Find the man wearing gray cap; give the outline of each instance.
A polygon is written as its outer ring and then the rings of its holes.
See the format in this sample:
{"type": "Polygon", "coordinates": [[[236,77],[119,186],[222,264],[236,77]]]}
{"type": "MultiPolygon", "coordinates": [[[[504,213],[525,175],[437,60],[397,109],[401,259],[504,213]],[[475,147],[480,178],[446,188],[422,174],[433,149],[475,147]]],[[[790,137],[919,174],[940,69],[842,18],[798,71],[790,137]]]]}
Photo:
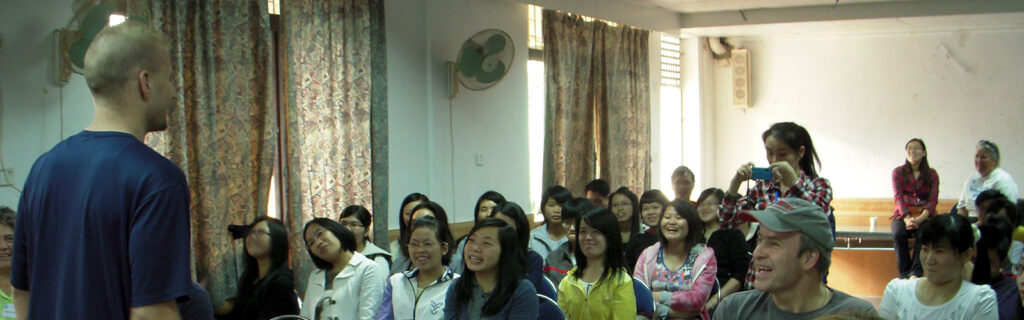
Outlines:
{"type": "Polygon", "coordinates": [[[714,314],[714,319],[812,319],[829,314],[853,312],[877,316],[873,306],[867,302],[826,286],[823,282],[831,261],[830,256],[834,243],[829,222],[818,206],[804,200],[795,198],[783,198],[761,211],[749,211],[740,214],[742,219],[759,222],[758,243],[751,262],[755,271],[754,290],[732,294],[723,300],[714,314]]]}

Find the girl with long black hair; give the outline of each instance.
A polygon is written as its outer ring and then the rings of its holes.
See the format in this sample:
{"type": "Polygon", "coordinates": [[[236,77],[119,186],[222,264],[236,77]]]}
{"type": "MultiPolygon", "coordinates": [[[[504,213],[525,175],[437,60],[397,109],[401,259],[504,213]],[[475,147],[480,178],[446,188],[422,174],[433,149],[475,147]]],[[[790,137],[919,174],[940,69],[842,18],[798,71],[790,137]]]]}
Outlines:
{"type": "Polygon", "coordinates": [[[468,236],[463,259],[466,272],[449,287],[444,308],[444,320],[491,319],[536,320],[539,314],[539,301],[534,287],[525,277],[524,260],[515,230],[502,220],[494,218],[486,218],[476,223],[468,236]]]}

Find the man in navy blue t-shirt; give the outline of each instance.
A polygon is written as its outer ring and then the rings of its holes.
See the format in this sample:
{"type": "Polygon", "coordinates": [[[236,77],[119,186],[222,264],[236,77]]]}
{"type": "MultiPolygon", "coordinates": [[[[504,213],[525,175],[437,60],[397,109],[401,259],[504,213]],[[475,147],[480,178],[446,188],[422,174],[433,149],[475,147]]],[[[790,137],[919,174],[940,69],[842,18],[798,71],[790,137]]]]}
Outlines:
{"type": "Polygon", "coordinates": [[[141,142],[146,132],[165,130],[167,113],[173,104],[177,89],[171,83],[169,48],[166,38],[156,30],[135,21],[102,30],[86,52],[84,74],[95,104],[95,117],[86,130],[63,141],[37,159],[26,181],[19,207],[15,233],[11,280],[18,319],[59,319],[176,319],[180,317],[175,300],[191,291],[189,191],[183,172],[176,165],[141,142]]]}

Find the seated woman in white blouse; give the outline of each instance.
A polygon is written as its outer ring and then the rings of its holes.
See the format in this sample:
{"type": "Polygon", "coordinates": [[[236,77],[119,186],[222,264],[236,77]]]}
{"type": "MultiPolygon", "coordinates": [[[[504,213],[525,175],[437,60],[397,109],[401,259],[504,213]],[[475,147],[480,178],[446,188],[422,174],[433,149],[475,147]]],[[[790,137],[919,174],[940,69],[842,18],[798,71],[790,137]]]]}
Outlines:
{"type": "Polygon", "coordinates": [[[998,319],[997,302],[994,291],[988,285],[974,285],[961,277],[965,264],[970,261],[973,251],[973,231],[967,218],[956,214],[943,214],[928,220],[921,226],[919,239],[922,243],[921,260],[925,277],[909,280],[894,279],[886,287],[880,306],[880,315],[886,319],[998,319]]]}
{"type": "Polygon", "coordinates": [[[356,251],[355,237],[350,231],[331,219],[323,218],[316,218],[306,224],[303,233],[308,252],[317,268],[310,274],[305,296],[300,315],[310,319],[373,319],[378,310],[383,293],[383,288],[387,275],[383,270],[378,268],[376,263],[356,251]]]}
{"type": "Polygon", "coordinates": [[[999,149],[995,144],[987,140],[982,140],[977,143],[974,161],[976,172],[972,173],[964,183],[960,198],[956,206],[958,214],[965,216],[978,217],[978,206],[975,202],[976,197],[983,191],[991,189],[999,191],[1009,199],[1017,199],[1018,187],[1013,178],[1009,173],[999,167],[1001,160],[999,149]]]}

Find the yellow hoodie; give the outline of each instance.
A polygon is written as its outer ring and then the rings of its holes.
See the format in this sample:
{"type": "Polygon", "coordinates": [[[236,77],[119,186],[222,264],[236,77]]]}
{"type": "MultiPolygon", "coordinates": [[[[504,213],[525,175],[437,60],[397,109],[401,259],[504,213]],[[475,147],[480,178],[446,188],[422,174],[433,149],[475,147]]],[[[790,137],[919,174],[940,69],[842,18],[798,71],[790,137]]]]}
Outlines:
{"type": "Polygon", "coordinates": [[[599,319],[635,319],[637,314],[635,297],[632,278],[624,269],[606,278],[598,281],[591,289],[588,296],[584,287],[579,278],[575,277],[576,267],[573,267],[558,285],[558,303],[565,313],[568,320],[599,319]]]}

